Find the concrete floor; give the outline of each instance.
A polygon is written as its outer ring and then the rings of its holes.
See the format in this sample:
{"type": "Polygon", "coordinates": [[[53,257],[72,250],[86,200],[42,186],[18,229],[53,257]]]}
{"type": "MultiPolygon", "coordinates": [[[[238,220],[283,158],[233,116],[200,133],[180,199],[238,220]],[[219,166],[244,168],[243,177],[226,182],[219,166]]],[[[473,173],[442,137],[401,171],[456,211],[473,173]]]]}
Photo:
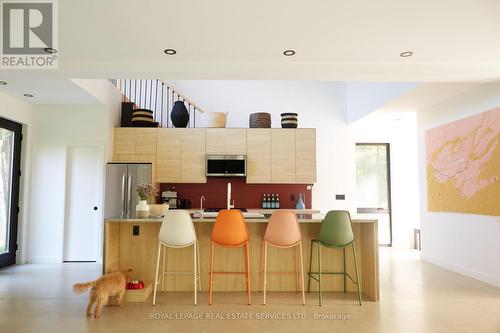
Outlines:
{"type": "Polygon", "coordinates": [[[157,307],[152,307],[150,301],[143,303],[127,303],[121,307],[106,307],[100,319],[86,318],[85,313],[86,295],[73,296],[71,287],[73,283],[95,279],[99,274],[100,268],[97,264],[84,264],[22,265],[0,270],[0,333],[21,332],[220,332],[275,332],[284,331],[288,333],[309,331],[330,332],[500,332],[500,289],[420,261],[417,252],[382,248],[380,269],[381,281],[381,303],[365,302],[361,308],[357,305],[354,294],[325,293],[322,307],[317,307],[317,293],[307,294],[307,306],[301,306],[299,293],[269,293],[266,307],[262,305],[262,294],[253,293],[253,306],[245,305],[245,293],[214,293],[214,305],[207,306],[207,293],[199,294],[199,307],[192,306],[192,293],[185,292],[159,294],[157,307]],[[263,319],[267,317],[292,317],[290,320],[263,319]],[[202,319],[181,319],[185,316],[201,316],[202,319]],[[238,316],[247,316],[255,319],[234,319],[238,316]]]}

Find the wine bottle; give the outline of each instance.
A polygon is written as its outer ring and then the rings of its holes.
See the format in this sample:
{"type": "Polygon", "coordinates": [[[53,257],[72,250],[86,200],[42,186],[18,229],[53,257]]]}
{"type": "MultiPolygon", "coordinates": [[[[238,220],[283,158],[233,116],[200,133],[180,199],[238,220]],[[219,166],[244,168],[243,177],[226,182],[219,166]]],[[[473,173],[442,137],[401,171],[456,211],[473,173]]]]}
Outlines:
{"type": "Polygon", "coordinates": [[[280,203],[279,194],[276,194],[276,197],[275,208],[278,209],[280,208],[280,203]]]}

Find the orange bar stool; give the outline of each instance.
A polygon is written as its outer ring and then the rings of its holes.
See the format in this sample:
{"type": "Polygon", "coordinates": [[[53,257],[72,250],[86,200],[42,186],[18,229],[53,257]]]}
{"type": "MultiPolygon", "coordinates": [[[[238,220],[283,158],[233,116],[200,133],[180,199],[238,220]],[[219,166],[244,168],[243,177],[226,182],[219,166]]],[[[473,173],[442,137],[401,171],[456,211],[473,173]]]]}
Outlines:
{"type": "Polygon", "coordinates": [[[299,250],[300,264],[300,274],[297,274],[297,269],[293,272],[270,272],[268,273],[283,274],[295,274],[300,281],[302,296],[302,304],[305,305],[305,299],[304,276],[302,250],[302,239],[300,227],[294,212],[288,211],[275,211],[270,218],[262,241],[263,253],[263,258],[261,255],[261,273],[260,271],[261,289],[263,284],[263,304],[266,304],[267,267],[267,249],[268,245],[278,248],[295,248],[295,254],[297,257],[297,246],[299,250]]]}
{"type": "Polygon", "coordinates": [[[236,210],[222,210],[218,213],[212,233],[211,238],[211,264],[210,273],[209,296],[209,305],[212,305],[212,295],[214,279],[214,274],[246,274],[246,283],[248,304],[251,305],[250,284],[249,253],[249,247],[248,242],[249,240],[247,227],[245,223],[244,218],[240,210],[236,210]],[[238,247],[245,246],[245,272],[214,272],[215,245],[226,247],[238,247]]]}

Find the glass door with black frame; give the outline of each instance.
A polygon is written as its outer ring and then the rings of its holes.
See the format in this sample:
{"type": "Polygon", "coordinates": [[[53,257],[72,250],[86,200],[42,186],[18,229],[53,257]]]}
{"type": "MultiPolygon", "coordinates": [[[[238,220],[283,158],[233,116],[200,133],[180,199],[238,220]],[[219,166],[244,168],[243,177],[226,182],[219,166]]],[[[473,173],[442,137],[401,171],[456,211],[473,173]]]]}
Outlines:
{"type": "Polygon", "coordinates": [[[356,187],[357,209],[357,214],[369,214],[378,219],[379,241],[379,245],[392,246],[392,231],[390,177],[390,151],[389,144],[385,143],[360,143],[356,145],[356,187]]]}
{"type": "Polygon", "coordinates": [[[0,267],[4,267],[10,265],[15,264],[17,245],[17,232],[19,197],[20,161],[21,149],[21,133],[22,125],[6,119],[0,118],[0,267]]]}

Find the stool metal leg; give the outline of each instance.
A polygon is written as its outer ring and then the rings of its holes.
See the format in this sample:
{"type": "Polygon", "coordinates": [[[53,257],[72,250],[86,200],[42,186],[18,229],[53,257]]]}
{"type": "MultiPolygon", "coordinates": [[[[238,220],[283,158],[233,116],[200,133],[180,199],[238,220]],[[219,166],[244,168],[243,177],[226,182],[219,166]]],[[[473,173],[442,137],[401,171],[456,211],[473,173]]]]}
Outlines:
{"type": "Polygon", "coordinates": [[[198,276],[197,265],[197,242],[195,241],[193,245],[193,254],[194,258],[193,263],[194,274],[193,278],[194,286],[194,304],[196,307],[197,303],[197,274],[198,276]]]}
{"type": "Polygon", "coordinates": [[[314,242],[311,239],[310,246],[310,250],[309,263],[308,280],[308,286],[307,290],[308,294],[310,292],[311,276],[312,265],[313,247],[314,242]]]}
{"type": "Polygon", "coordinates": [[[209,291],[209,305],[213,304],[212,303],[212,295],[213,287],[214,279],[213,281],[214,269],[214,256],[215,252],[214,248],[215,246],[213,241],[212,240],[211,249],[211,265],[210,272],[209,291]]]}
{"type": "Polygon", "coordinates": [[[304,306],[305,304],[305,294],[304,275],[303,261],[302,250],[302,241],[300,241],[299,244],[299,248],[300,266],[300,276],[302,295],[302,300],[304,306]]]}
{"type": "Polygon", "coordinates": [[[346,278],[347,280],[346,271],[346,249],[345,247],[342,249],[343,253],[343,277],[344,283],[343,288],[344,286],[344,293],[346,293],[346,278]]]}
{"type": "Polygon", "coordinates": [[[360,283],[358,267],[357,260],[355,245],[355,244],[354,240],[351,245],[352,245],[354,259],[355,267],[355,271],[357,284],[358,298],[359,303],[360,307],[362,305],[362,301],[360,287],[360,283]]]}
{"type": "Polygon", "coordinates": [[[263,274],[264,256],[264,246],[265,240],[262,239],[261,242],[260,255],[259,282],[259,292],[262,292],[263,290],[263,274]]]}
{"type": "Polygon", "coordinates": [[[200,242],[196,241],[196,245],[197,261],[197,273],[198,285],[198,289],[200,292],[202,291],[201,278],[200,259],[200,257],[199,248],[200,248],[199,243],[200,242]]]}
{"type": "Polygon", "coordinates": [[[263,305],[266,305],[266,297],[267,279],[267,273],[266,275],[267,267],[267,241],[264,241],[264,257],[263,276],[263,305]]]}
{"type": "Polygon", "coordinates": [[[319,306],[323,305],[322,304],[322,293],[321,274],[321,246],[319,242],[318,243],[318,274],[319,292],[319,306]]]}
{"type": "Polygon", "coordinates": [[[153,302],[153,306],[156,305],[156,296],[158,281],[158,274],[159,270],[160,258],[162,244],[159,241],[158,246],[158,248],[157,261],[155,277],[154,286],[153,302]]]}
{"type": "Polygon", "coordinates": [[[251,295],[250,276],[250,272],[249,253],[249,247],[248,240],[247,243],[245,245],[245,249],[246,269],[246,275],[247,295],[248,305],[252,304],[251,303],[251,295]]]}

